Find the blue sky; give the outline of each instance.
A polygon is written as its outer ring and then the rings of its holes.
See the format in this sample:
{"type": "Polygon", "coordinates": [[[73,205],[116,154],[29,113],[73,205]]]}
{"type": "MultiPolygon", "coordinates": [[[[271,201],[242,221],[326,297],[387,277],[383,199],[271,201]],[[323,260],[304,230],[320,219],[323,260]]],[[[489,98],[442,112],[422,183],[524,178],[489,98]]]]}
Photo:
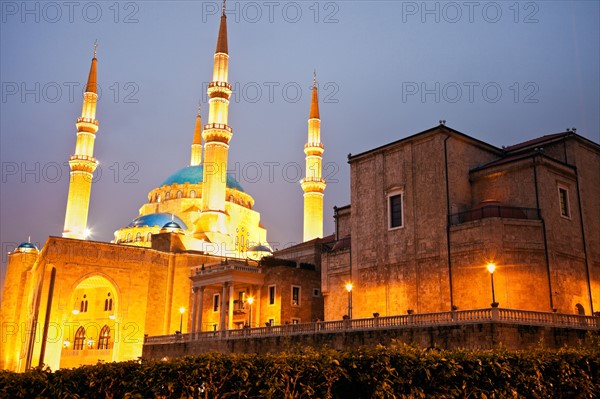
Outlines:
{"type": "MultiPolygon", "coordinates": [[[[322,129],[328,185],[325,194],[325,234],[333,232],[332,207],[349,204],[349,168],[346,162],[348,153],[358,153],[435,126],[441,118],[451,127],[500,147],[574,127],[584,137],[600,142],[600,3],[595,1],[451,2],[375,1],[307,2],[227,2],[231,82],[235,91],[230,108],[230,124],[234,131],[229,154],[230,167],[242,185],[253,196],[273,246],[281,248],[302,239],[302,192],[298,184],[304,164],[303,146],[306,141],[312,71],[316,68],[320,85],[322,129]]],[[[0,133],[2,172],[0,200],[2,276],[6,269],[6,252],[29,237],[41,246],[49,235],[61,235],[68,187],[67,161],[75,146],[75,120],[79,114],[94,41],[98,38],[98,76],[102,94],[98,108],[100,126],[94,151],[102,169],[93,186],[89,222],[95,240],[110,241],[115,231],[135,218],[148,193],[176,170],[188,164],[198,99],[203,101],[202,116],[207,120],[206,85],[210,80],[221,5],[217,2],[186,1],[78,2],[1,2],[0,73],[1,84],[0,133]]]]}

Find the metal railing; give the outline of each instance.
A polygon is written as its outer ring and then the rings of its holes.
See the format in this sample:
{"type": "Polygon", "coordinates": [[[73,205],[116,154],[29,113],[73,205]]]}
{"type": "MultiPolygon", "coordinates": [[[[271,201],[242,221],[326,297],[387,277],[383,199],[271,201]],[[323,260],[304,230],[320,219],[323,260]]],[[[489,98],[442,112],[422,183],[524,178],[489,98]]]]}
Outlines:
{"type": "Polygon", "coordinates": [[[536,208],[525,208],[504,206],[488,205],[480,208],[449,215],[449,225],[455,225],[486,218],[491,218],[495,217],[517,219],[536,220],[540,220],[540,210],[536,208]]]}
{"type": "Polygon", "coordinates": [[[566,327],[578,329],[593,330],[600,330],[600,317],[568,314],[498,308],[479,309],[391,316],[360,319],[351,319],[271,326],[220,331],[206,331],[193,333],[145,337],[145,344],[166,344],[187,341],[217,340],[224,339],[239,339],[274,336],[284,336],[308,334],[316,334],[366,330],[424,327],[447,325],[460,325],[487,322],[554,327],[566,327]]]}

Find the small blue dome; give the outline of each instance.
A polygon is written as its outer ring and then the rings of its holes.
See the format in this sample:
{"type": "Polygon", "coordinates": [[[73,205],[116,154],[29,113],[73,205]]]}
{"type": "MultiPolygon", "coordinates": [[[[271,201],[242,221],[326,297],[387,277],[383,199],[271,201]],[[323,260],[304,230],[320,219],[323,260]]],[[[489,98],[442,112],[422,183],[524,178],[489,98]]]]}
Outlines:
{"type": "Polygon", "coordinates": [[[16,248],[19,249],[33,249],[37,250],[38,248],[33,244],[29,242],[23,242],[16,248]]]}
{"type": "MultiPolygon", "coordinates": [[[[188,183],[193,184],[198,184],[203,182],[203,165],[198,165],[196,166],[188,166],[177,171],[167,178],[161,185],[161,187],[165,185],[182,184],[188,183]]],[[[226,185],[228,188],[235,189],[244,193],[244,189],[242,187],[231,174],[227,174],[226,185]]]]}
{"type": "Polygon", "coordinates": [[[173,221],[171,221],[167,223],[161,228],[166,229],[181,229],[180,225],[173,221]]]}
{"type": "Polygon", "coordinates": [[[186,224],[179,218],[169,213],[154,213],[152,214],[144,215],[137,218],[130,223],[127,227],[160,227],[164,226],[169,223],[174,222],[179,226],[177,227],[187,230],[186,224]]]}

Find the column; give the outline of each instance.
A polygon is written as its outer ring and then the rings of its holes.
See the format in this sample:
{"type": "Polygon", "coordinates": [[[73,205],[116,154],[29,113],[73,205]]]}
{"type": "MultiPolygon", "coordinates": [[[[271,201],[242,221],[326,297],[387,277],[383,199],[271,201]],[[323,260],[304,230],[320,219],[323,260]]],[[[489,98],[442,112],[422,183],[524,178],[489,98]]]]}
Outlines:
{"type": "Polygon", "coordinates": [[[200,286],[199,289],[198,301],[196,315],[197,313],[197,330],[198,332],[202,332],[202,328],[203,324],[202,325],[203,313],[203,301],[205,286],[200,286]]]}
{"type": "Polygon", "coordinates": [[[228,287],[228,283],[223,283],[222,290],[221,301],[220,322],[220,329],[221,331],[225,331],[227,330],[226,319],[226,315],[227,297],[228,287]]]}
{"type": "Polygon", "coordinates": [[[229,286],[229,297],[228,322],[228,329],[233,329],[233,320],[234,300],[234,287],[232,282],[229,286]]]}
{"type": "Polygon", "coordinates": [[[193,295],[193,303],[191,317],[191,329],[192,339],[194,339],[196,328],[197,307],[198,295],[198,287],[192,287],[193,295]]]}

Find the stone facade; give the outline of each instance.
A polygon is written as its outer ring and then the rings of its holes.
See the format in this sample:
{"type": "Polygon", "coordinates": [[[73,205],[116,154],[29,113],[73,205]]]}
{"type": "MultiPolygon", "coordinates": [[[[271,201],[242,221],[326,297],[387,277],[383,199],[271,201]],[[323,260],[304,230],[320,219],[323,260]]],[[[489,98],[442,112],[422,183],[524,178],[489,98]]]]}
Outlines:
{"type": "Polygon", "coordinates": [[[409,310],[420,313],[488,307],[492,299],[491,277],[485,265],[492,262],[497,266],[493,276],[496,302],[510,308],[588,314],[600,308],[600,176],[600,146],[571,132],[555,134],[506,148],[498,148],[442,125],[373,150],[349,157],[351,172],[351,207],[336,208],[337,241],[350,234],[351,245],[335,245],[323,258],[322,288],[325,299],[325,319],[338,319],[347,312],[348,294],[344,288],[345,283],[352,281],[352,317],[369,317],[375,312],[385,315],[406,314],[409,310]],[[393,196],[402,204],[392,227],[391,203],[393,196]]]}

